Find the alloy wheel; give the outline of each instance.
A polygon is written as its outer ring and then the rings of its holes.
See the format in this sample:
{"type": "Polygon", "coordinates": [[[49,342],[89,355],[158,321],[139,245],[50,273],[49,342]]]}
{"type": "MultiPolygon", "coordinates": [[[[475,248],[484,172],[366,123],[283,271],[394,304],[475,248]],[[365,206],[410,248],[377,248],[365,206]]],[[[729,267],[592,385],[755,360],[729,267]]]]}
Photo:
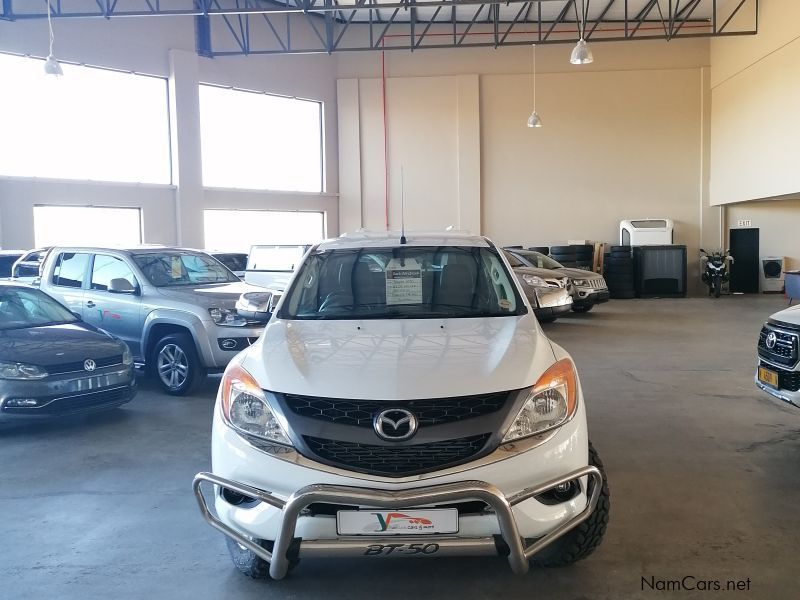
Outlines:
{"type": "Polygon", "coordinates": [[[185,352],[178,345],[170,343],[165,345],[158,354],[157,366],[158,374],[162,382],[171,390],[175,390],[184,385],[187,380],[189,372],[189,362],[185,352]]]}

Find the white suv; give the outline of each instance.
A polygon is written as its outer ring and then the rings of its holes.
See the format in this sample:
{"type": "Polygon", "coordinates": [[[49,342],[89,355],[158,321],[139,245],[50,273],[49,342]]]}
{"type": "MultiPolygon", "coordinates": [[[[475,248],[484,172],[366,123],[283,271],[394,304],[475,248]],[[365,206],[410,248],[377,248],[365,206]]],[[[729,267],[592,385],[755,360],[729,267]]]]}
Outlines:
{"type": "MultiPolygon", "coordinates": [[[[213,417],[212,473],[199,473],[193,487],[204,519],[225,534],[235,566],[248,576],[280,579],[303,557],[465,556],[506,555],[514,572],[525,573],[530,563],[561,566],[585,557],[599,545],[608,522],[609,494],[602,465],[588,438],[584,401],[574,363],[567,353],[544,335],[501,251],[488,238],[450,233],[432,235],[355,234],[319,244],[307,252],[258,342],[236,357],[224,374],[213,417]],[[213,483],[213,501],[207,501],[202,482],[213,483]]],[[[270,293],[245,294],[236,308],[249,318],[270,317],[270,293]]]]}

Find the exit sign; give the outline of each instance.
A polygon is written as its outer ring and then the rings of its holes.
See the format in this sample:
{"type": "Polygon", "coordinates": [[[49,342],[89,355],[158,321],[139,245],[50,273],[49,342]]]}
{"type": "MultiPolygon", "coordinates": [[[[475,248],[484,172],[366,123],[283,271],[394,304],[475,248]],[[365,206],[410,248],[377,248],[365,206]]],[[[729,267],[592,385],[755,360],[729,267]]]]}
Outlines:
{"type": "Polygon", "coordinates": [[[744,220],[740,219],[739,221],[738,219],[738,227],[751,227],[752,225],[752,221],[748,219],[744,220]]]}

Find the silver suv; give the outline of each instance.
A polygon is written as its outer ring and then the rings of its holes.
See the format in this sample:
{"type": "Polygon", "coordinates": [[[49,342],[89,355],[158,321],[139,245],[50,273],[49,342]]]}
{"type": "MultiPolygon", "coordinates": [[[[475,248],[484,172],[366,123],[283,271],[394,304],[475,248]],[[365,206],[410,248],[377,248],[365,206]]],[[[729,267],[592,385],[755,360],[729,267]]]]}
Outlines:
{"type": "Polygon", "coordinates": [[[217,260],[202,252],[175,248],[151,247],[124,249],[57,247],[50,251],[42,268],[40,288],[60,301],[86,322],[117,336],[127,343],[136,362],[147,366],[168,394],[185,395],[210,371],[221,371],[237,353],[256,341],[264,325],[243,318],[235,311],[235,304],[243,292],[262,290],[245,284],[217,260]]]}

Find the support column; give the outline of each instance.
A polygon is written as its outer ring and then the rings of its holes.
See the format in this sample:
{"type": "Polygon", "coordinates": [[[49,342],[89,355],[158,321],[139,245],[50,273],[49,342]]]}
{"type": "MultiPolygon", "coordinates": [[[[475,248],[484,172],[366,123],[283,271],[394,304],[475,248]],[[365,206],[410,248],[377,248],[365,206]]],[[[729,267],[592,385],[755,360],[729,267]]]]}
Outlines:
{"type": "Polygon", "coordinates": [[[458,229],[468,230],[475,235],[481,234],[481,187],[480,128],[479,75],[463,75],[458,77],[457,141],[458,163],[458,229]]]}
{"type": "Polygon", "coordinates": [[[176,239],[179,246],[198,248],[204,248],[203,196],[199,93],[198,56],[193,52],[172,49],[169,53],[170,74],[169,85],[172,167],[173,184],[177,186],[175,197],[176,223],[176,239]]]}
{"type": "Polygon", "coordinates": [[[342,233],[356,230],[364,226],[362,199],[362,193],[361,116],[359,90],[360,83],[358,79],[337,80],[338,142],[339,168],[339,229],[342,233]]]}

